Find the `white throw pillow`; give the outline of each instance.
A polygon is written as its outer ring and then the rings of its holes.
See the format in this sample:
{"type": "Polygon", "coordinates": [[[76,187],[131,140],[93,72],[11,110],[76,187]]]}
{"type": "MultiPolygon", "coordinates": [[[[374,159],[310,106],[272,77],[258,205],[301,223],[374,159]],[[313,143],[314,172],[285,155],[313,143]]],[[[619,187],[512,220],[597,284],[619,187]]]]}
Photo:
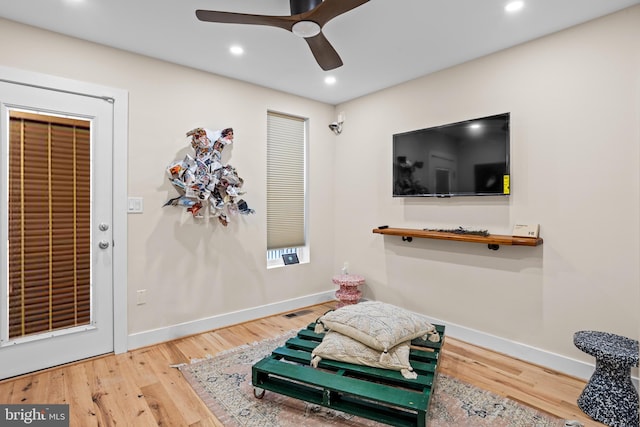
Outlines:
{"type": "Polygon", "coordinates": [[[410,341],[415,338],[422,337],[433,342],[438,342],[440,338],[433,325],[424,317],[420,315],[390,304],[374,301],[368,301],[357,304],[348,305],[327,313],[319,318],[316,322],[316,332],[320,333],[324,330],[332,330],[343,334],[383,353],[380,357],[383,358],[390,349],[403,342],[410,341]]]}
{"type": "Polygon", "coordinates": [[[408,341],[400,344],[390,349],[388,353],[388,357],[383,361],[379,360],[380,353],[358,341],[337,332],[329,331],[325,335],[321,343],[312,351],[312,360],[311,365],[317,367],[321,359],[327,359],[385,369],[400,371],[404,378],[415,379],[417,375],[413,370],[410,364],[409,358],[410,352],[410,342],[408,341]]]}

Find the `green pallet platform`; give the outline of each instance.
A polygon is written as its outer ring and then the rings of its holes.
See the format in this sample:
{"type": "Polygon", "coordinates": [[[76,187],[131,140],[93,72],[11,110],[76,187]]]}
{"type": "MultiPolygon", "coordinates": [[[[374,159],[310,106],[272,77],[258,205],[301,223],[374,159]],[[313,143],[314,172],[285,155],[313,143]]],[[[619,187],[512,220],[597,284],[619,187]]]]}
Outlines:
{"type": "Polygon", "coordinates": [[[426,426],[426,416],[437,369],[440,350],[443,344],[445,327],[441,325],[435,325],[441,339],[436,343],[419,339],[413,340],[410,361],[414,370],[418,375],[418,379],[405,379],[400,372],[323,359],[317,369],[310,366],[311,352],[321,342],[324,335],[313,332],[315,325],[313,322],[280,347],[274,350],[271,355],[254,364],[252,368],[252,381],[258,398],[267,390],[394,426],[426,426]]]}

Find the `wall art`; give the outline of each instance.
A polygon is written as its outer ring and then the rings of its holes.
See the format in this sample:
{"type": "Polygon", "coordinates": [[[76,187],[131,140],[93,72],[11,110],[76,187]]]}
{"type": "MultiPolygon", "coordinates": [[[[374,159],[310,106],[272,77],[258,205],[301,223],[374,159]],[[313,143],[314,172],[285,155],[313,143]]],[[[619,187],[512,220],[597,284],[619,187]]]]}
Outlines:
{"type": "Polygon", "coordinates": [[[183,159],[172,162],[167,169],[168,178],[180,195],[169,200],[163,206],[177,206],[185,208],[196,218],[217,218],[220,223],[227,227],[231,215],[240,214],[246,215],[254,213],[243,199],[237,198],[245,193],[241,191],[244,181],[237,173],[236,169],[229,164],[222,165],[222,152],[226,146],[233,142],[234,135],[232,127],[214,131],[202,128],[197,128],[190,131],[185,135],[191,138],[191,145],[195,152],[195,158],[187,154],[183,159]]]}

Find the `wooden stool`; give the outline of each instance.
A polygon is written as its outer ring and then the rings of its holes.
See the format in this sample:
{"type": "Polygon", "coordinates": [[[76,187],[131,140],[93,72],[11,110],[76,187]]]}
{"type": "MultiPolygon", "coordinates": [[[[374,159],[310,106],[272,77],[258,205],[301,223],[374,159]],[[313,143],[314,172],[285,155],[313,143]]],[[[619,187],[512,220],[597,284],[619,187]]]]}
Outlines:
{"type": "Polygon", "coordinates": [[[610,333],[594,331],[579,331],[574,334],[574,345],[581,350],[595,357],[596,361],[595,370],[577,402],[581,410],[595,420],[613,427],[639,427],[638,400],[638,393],[631,381],[630,370],[632,366],[638,366],[639,360],[639,341],[610,333]]]}

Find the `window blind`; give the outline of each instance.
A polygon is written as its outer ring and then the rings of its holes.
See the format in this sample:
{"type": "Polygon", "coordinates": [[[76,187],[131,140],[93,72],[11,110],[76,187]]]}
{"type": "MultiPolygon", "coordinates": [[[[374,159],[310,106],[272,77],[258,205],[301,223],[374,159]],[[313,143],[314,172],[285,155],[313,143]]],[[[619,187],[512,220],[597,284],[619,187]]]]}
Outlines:
{"type": "Polygon", "coordinates": [[[90,323],[90,122],[86,121],[11,111],[10,116],[9,165],[8,235],[9,337],[12,338],[90,323]]]}
{"type": "Polygon", "coordinates": [[[267,250],[305,246],[305,120],[268,111],[267,133],[267,250]]]}

